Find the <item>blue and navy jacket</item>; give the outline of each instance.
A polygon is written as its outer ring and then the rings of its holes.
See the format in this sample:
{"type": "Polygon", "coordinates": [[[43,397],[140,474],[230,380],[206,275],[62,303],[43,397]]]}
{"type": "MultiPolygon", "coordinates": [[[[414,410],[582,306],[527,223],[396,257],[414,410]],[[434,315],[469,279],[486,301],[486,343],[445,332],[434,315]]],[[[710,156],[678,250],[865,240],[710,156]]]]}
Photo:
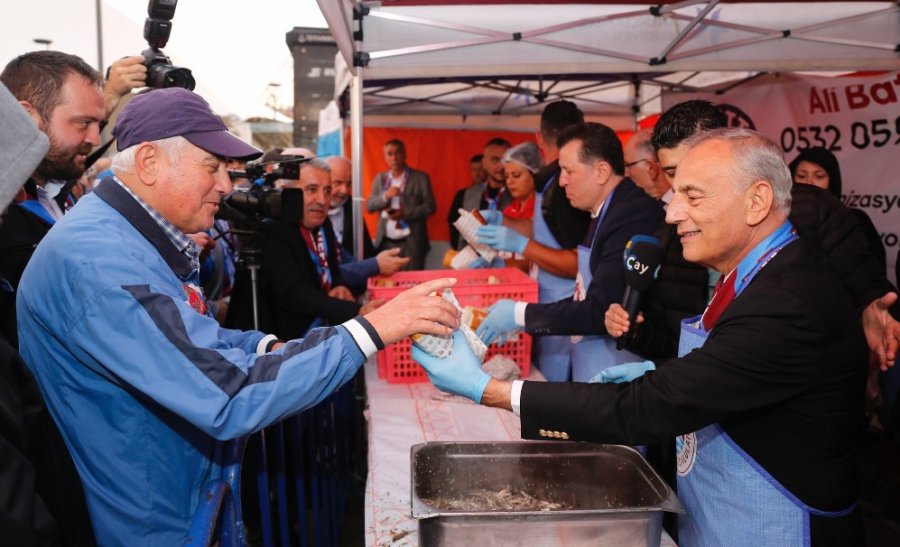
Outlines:
{"type": "Polygon", "coordinates": [[[51,229],[35,252],[21,279],[17,302],[22,356],[31,368],[80,473],[99,545],[149,546],[182,544],[203,485],[220,474],[222,441],[244,436],[319,402],[354,375],[366,358],[382,344],[371,325],[360,316],[339,326],[313,330],[303,339],[293,340],[271,353],[264,352],[274,338],[263,333],[223,329],[206,311],[194,287],[199,285],[196,272],[145,210],[115,181],[106,180],[51,229]]]}

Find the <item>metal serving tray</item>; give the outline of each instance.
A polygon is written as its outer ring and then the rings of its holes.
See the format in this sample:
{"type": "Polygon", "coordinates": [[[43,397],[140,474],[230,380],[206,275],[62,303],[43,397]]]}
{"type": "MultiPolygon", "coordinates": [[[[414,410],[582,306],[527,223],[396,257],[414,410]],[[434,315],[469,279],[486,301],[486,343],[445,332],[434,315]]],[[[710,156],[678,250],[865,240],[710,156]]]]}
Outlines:
{"type": "Polygon", "coordinates": [[[434,442],[415,445],[411,448],[412,516],[418,520],[420,546],[602,546],[659,546],[663,512],[685,512],[673,492],[636,450],[625,446],[567,442],[434,442]],[[462,500],[479,490],[498,491],[513,489],[546,501],[561,503],[570,509],[540,511],[441,510],[422,500],[462,500]]]}

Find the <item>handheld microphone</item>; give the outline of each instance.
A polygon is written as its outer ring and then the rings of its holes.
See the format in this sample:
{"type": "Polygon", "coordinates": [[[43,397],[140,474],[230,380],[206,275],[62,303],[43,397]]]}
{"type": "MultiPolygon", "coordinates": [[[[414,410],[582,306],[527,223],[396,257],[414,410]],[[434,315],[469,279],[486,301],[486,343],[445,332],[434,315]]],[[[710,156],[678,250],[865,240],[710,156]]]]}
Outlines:
{"type": "MultiPolygon", "coordinates": [[[[663,255],[663,251],[659,241],[655,237],[644,235],[635,235],[626,245],[624,252],[625,281],[626,285],[622,305],[633,324],[640,307],[642,298],[651,287],[658,274],[663,255]]],[[[634,335],[636,325],[632,324],[632,328],[617,340],[616,348],[620,350],[624,348],[634,335]]]]}

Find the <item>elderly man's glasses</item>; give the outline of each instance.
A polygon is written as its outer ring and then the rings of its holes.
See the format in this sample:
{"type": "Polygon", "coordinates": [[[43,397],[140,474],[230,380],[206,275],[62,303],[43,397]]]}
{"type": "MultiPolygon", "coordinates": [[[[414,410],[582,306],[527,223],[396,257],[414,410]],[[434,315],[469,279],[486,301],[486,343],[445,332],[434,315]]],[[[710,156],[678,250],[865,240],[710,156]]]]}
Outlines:
{"type": "Polygon", "coordinates": [[[650,160],[643,158],[632,162],[624,163],[624,168],[628,169],[642,162],[646,162],[650,160]]]}

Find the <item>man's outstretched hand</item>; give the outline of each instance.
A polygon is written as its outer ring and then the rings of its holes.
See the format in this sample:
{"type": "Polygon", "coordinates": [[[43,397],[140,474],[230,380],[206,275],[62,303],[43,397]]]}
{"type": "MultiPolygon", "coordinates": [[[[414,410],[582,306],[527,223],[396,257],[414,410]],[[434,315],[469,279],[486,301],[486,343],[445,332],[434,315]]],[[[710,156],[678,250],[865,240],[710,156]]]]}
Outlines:
{"type": "Polygon", "coordinates": [[[460,313],[454,306],[439,295],[444,288],[452,287],[457,281],[451,278],[443,278],[424,282],[403,292],[365,316],[375,329],[386,346],[413,334],[433,334],[439,336],[449,336],[459,325],[460,313]]]}
{"type": "Polygon", "coordinates": [[[892,317],[888,310],[897,302],[899,295],[895,292],[889,292],[880,298],[873,301],[862,312],[862,323],[869,348],[876,356],[882,371],[886,371],[895,364],[900,338],[900,323],[892,317]]]}

